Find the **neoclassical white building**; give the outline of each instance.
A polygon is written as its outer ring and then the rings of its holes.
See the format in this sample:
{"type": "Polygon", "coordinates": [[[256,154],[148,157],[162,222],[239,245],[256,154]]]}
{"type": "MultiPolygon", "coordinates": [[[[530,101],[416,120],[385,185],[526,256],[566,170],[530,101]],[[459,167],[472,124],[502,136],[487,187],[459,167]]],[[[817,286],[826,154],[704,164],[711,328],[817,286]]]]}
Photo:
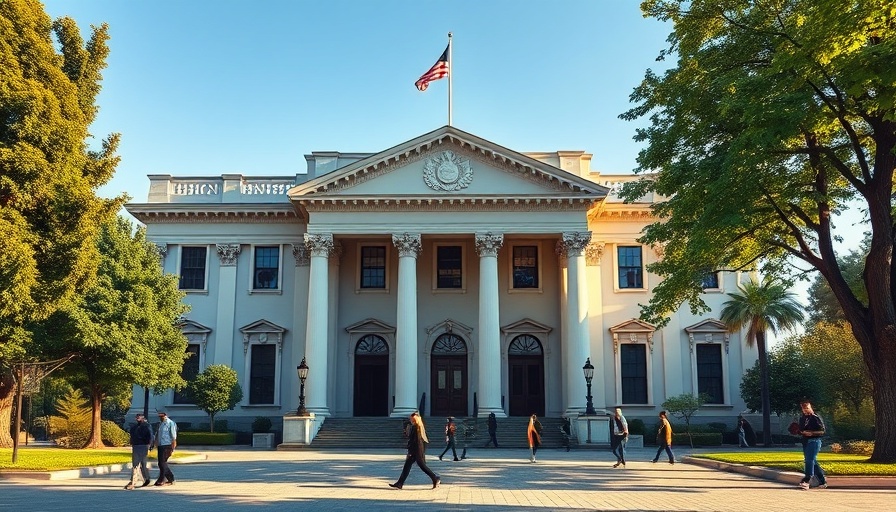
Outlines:
{"type": "MultiPolygon", "coordinates": [[[[646,265],[662,257],[662,249],[636,242],[651,218],[649,196],[636,203],[623,203],[614,192],[633,175],[603,175],[590,169],[591,155],[581,151],[519,153],[448,125],[375,154],[316,152],[306,156],[308,173],[280,177],[151,175],[148,202],[127,204],[128,211],[147,226],[147,237],[159,246],[165,271],[177,274],[191,308],[183,328],[193,355],[183,367],[186,377],[211,364],[226,364],[239,372],[244,401],[220,417],[247,424],[257,416],[279,417],[296,411],[300,385],[296,369],[304,357],[310,370],[305,386],[306,406],[319,417],[399,416],[422,407],[425,415],[564,415],[584,412],[587,392],[582,368],[588,358],[596,369],[592,384],[593,404],[599,411],[622,405],[628,417],[655,417],[666,397],[693,392],[707,393],[712,401],[699,413],[706,418],[731,419],[745,408],[738,391],[742,373],[758,358],[737,333],[729,335],[716,318],[720,307],[741,276],[723,272],[706,275],[705,299],[714,312],[696,317],[683,307],[663,329],[639,320],[639,303],[647,303],[659,278],[645,271],[646,265]]],[[[181,421],[206,417],[174,391],[153,397],[150,407],[170,410],[181,421]]]]}

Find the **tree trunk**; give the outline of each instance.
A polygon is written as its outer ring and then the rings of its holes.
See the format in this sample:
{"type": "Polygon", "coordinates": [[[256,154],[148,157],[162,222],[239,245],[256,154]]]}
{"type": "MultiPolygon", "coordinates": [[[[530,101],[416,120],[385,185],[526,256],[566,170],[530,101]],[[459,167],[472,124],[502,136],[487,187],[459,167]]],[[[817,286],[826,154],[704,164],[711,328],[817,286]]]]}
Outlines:
{"type": "Polygon", "coordinates": [[[767,447],[772,446],[771,428],[771,424],[770,420],[771,412],[769,382],[768,355],[766,345],[765,332],[759,331],[756,338],[760,367],[760,380],[763,434],[763,444],[767,447]]]}
{"type": "Polygon", "coordinates": [[[11,435],[11,417],[13,410],[13,403],[15,396],[15,378],[11,372],[4,371],[0,371],[0,448],[13,448],[13,439],[11,435]]]}
{"type": "Polygon", "coordinates": [[[91,434],[84,448],[104,448],[101,433],[101,416],[103,395],[98,386],[93,385],[91,388],[91,403],[92,407],[91,434]]]}
{"type": "Polygon", "coordinates": [[[213,433],[214,433],[214,419],[215,415],[214,413],[210,413],[209,415],[210,419],[210,432],[213,433]]]}
{"type": "Polygon", "coordinates": [[[893,420],[893,414],[896,409],[896,355],[894,347],[896,343],[896,336],[891,335],[895,329],[891,326],[878,335],[876,339],[877,354],[873,362],[866,360],[873,386],[872,394],[875,411],[875,443],[873,452],[870,461],[878,463],[896,463],[896,427],[893,420]]]}

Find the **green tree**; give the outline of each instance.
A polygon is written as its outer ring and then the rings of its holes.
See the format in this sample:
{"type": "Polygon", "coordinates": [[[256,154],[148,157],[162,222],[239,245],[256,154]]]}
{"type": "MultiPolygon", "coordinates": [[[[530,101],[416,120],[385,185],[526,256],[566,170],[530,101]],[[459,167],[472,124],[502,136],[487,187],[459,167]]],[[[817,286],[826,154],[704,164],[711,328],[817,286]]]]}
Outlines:
{"type": "Polygon", "coordinates": [[[66,304],[92,280],[96,263],[95,237],[98,226],[118,210],[124,198],[105,200],[96,197],[96,190],[110,179],[119,160],[115,154],[119,138],[114,134],[102,140],[100,150],[88,147],[89,128],[98,111],[95,103],[108,53],[106,26],[94,27],[90,38],[85,44],[73,19],[62,18],[52,23],[37,0],[4,0],[0,2],[0,248],[4,258],[0,274],[0,447],[11,447],[10,425],[14,387],[10,363],[41,358],[41,339],[31,336],[30,323],[44,319],[66,304]]]}
{"type": "Polygon", "coordinates": [[[818,323],[811,330],[797,338],[807,362],[815,371],[819,377],[818,381],[824,392],[832,401],[843,405],[854,413],[859,413],[865,400],[872,394],[872,383],[862,357],[862,351],[855,339],[847,322],[837,323],[818,323]]]}
{"type": "Polygon", "coordinates": [[[53,340],[60,352],[78,354],[68,371],[74,382],[89,390],[92,409],[92,428],[87,447],[102,447],[101,414],[103,402],[106,398],[128,396],[134,384],[162,389],[185,385],[179,374],[186,355],[187,340],[176,325],[187,309],[182,301],[184,294],[178,288],[177,277],[163,273],[155,246],[147,241],[143,229],[135,230],[129,221],[120,216],[102,226],[98,242],[99,266],[94,284],[71,307],[60,310],[41,326],[41,336],[53,340]]]}
{"type": "MultiPolygon", "coordinates": [[[[786,414],[793,414],[799,412],[799,401],[809,397],[817,407],[824,407],[830,404],[826,394],[819,387],[820,377],[817,371],[807,362],[797,341],[793,338],[785,341],[774,349],[769,351],[768,371],[769,379],[770,410],[779,417],[786,414]]],[[[745,372],[740,385],[740,394],[750,411],[762,411],[760,365],[758,359],[753,367],[745,372]]]]}
{"type": "Polygon", "coordinates": [[[624,189],[623,198],[633,201],[649,193],[660,199],[652,206],[658,221],[646,228],[640,242],[665,246],[664,259],[647,267],[662,278],[642,316],[659,323],[686,301],[695,314],[710,310],[701,297],[700,277],[707,269],[748,270],[761,263],[764,275],[794,276],[815,269],[826,279],[859,343],[872,380],[877,424],[873,462],[896,462],[896,424],[887,415],[896,409],[896,275],[893,183],[896,160],[896,17],[891,0],[868,0],[846,3],[836,0],[780,0],[766,3],[741,0],[646,0],[641,4],[644,15],[670,22],[673,28],[660,58],[676,59],[672,68],[660,75],[649,70],[630,98],[636,105],[620,117],[632,120],[645,118],[650,122],[634,136],[645,145],[638,158],[638,172],[647,175],[624,189]],[[834,251],[836,213],[856,203],[869,220],[870,243],[862,274],[867,303],[852,290],[834,251]]]}
{"type": "Polygon", "coordinates": [[[704,394],[695,395],[690,393],[687,393],[667,398],[662,404],[662,407],[675,417],[684,420],[687,434],[692,448],[694,448],[692,436],[690,429],[690,419],[708,399],[708,395],[704,394]]]}
{"type": "Polygon", "coordinates": [[[236,371],[225,365],[210,365],[201,372],[188,384],[187,388],[196,406],[207,413],[210,419],[210,431],[214,433],[214,416],[219,412],[232,409],[242,400],[243,394],[239,384],[236,371]]]}
{"type": "Polygon", "coordinates": [[[751,347],[755,344],[758,349],[760,371],[761,405],[763,424],[763,443],[767,446],[771,446],[770,418],[771,410],[769,388],[769,376],[766,334],[770,329],[775,334],[781,329],[794,329],[803,319],[802,308],[791,293],[781,284],[767,277],[761,283],[753,279],[745,283],[739,284],[739,291],[727,295],[731,298],[724,303],[719,318],[733,333],[746,328],[746,344],[751,347]]]}

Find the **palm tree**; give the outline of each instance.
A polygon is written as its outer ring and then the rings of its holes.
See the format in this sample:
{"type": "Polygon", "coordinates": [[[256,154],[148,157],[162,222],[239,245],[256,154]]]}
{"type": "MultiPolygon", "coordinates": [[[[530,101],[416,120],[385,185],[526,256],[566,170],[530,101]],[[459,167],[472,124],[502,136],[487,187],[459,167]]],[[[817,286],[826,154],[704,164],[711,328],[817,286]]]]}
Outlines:
{"type": "Polygon", "coordinates": [[[755,278],[738,286],[739,292],[728,294],[731,299],[725,302],[719,318],[728,328],[730,332],[735,332],[747,327],[746,342],[749,347],[757,344],[760,367],[761,395],[763,429],[763,442],[766,447],[771,445],[770,416],[771,412],[769,388],[768,357],[766,342],[766,332],[770,330],[777,335],[779,329],[793,330],[804,318],[802,307],[784,285],[767,276],[760,284],[755,278]]]}

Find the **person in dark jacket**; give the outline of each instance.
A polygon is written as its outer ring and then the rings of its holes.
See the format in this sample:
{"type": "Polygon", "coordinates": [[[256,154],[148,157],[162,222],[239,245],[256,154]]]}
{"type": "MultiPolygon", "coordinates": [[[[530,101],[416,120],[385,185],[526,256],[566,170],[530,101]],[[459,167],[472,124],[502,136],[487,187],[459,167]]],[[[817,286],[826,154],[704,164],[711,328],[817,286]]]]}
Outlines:
{"type": "Polygon", "coordinates": [[[495,448],[498,448],[498,443],[496,437],[497,426],[497,422],[496,417],[494,412],[491,412],[488,417],[487,424],[489,437],[489,441],[486,443],[485,447],[489,447],[489,444],[493,444],[495,448]]]}
{"type": "Polygon", "coordinates": [[[818,479],[818,488],[827,488],[825,473],[817,462],[817,456],[821,446],[821,441],[825,431],[825,426],[820,416],[815,413],[809,401],[804,401],[800,403],[802,415],[798,422],[799,433],[802,437],[804,460],[804,477],[799,484],[800,489],[808,490],[813,475],[818,479]]]}
{"type": "Polygon", "coordinates": [[[412,465],[416,463],[420,469],[430,477],[432,481],[432,488],[435,489],[440,485],[440,477],[433,472],[428,467],[425,462],[425,445],[429,442],[422,419],[416,411],[410,415],[410,422],[407,431],[408,435],[407,454],[405,462],[400,477],[396,483],[390,483],[389,486],[401,490],[408,476],[412,465]]]}
{"type": "Polygon", "coordinates": [[[153,441],[153,437],[152,430],[142,413],[136,414],[136,423],[130,427],[130,442],[132,449],[132,473],[131,480],[124,488],[128,490],[133,490],[138,484],[138,474],[142,475],[142,487],[148,486],[151,482],[150,475],[147,465],[147,460],[149,448],[153,441]]]}
{"type": "Polygon", "coordinates": [[[441,462],[444,456],[450,448],[453,454],[453,461],[459,461],[456,450],[456,433],[457,429],[453,417],[449,417],[446,419],[445,434],[446,446],[442,453],[438,457],[441,462]]]}

